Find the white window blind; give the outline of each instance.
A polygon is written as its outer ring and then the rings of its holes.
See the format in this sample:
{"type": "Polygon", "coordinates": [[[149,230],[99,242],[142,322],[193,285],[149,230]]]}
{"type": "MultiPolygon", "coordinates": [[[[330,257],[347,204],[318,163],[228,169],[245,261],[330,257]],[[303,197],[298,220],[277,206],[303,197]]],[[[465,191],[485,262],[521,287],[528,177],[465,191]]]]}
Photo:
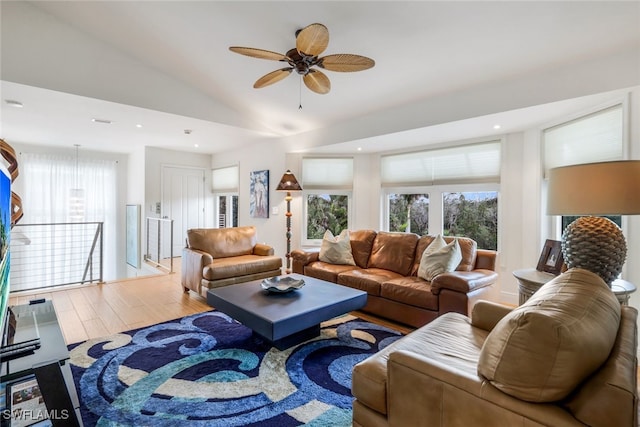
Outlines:
{"type": "Polygon", "coordinates": [[[616,160],[622,160],[624,155],[623,142],[623,108],[622,103],[611,107],[544,130],[543,135],[545,175],[549,169],[562,166],[616,160]]]}
{"type": "Polygon", "coordinates": [[[352,189],[353,185],[353,158],[303,158],[302,163],[302,186],[304,190],[323,189],[323,190],[334,189],[352,189]]]}
{"type": "Polygon", "coordinates": [[[238,166],[231,166],[212,170],[212,188],[214,193],[237,193],[239,188],[239,170],[238,166]]]}
{"type": "Polygon", "coordinates": [[[381,177],[383,186],[404,186],[449,184],[456,183],[499,182],[500,174],[501,144],[499,140],[490,142],[440,149],[383,156],[381,160],[381,177]]]}

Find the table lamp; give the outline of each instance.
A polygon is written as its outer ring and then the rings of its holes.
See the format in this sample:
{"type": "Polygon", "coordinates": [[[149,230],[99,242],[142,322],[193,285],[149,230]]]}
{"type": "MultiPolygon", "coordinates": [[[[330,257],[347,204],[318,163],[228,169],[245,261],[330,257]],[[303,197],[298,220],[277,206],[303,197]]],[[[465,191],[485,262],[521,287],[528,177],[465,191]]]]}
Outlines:
{"type": "Polygon", "coordinates": [[[280,181],[275,191],[286,191],[287,193],[285,199],[287,203],[286,221],[287,233],[286,231],[287,242],[286,265],[286,274],[291,273],[291,235],[292,237],[291,228],[291,216],[290,203],[292,199],[291,191],[302,191],[302,188],[293,174],[290,170],[287,170],[280,181]]]}
{"type": "Polygon", "coordinates": [[[640,214],[640,160],[629,160],[582,164],[549,169],[547,215],[588,215],[579,218],[567,226],[562,235],[562,252],[567,268],[583,268],[598,274],[609,286],[619,276],[626,258],[627,246],[622,230],[609,219],[593,215],[625,215],[640,214]]]}

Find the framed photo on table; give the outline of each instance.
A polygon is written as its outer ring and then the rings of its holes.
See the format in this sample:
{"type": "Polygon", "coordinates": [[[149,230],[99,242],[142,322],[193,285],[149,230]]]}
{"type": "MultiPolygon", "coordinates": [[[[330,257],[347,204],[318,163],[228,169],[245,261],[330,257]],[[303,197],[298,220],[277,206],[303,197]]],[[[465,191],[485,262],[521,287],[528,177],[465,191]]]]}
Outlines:
{"type": "Polygon", "coordinates": [[[561,242],[559,241],[547,239],[545,243],[536,268],[538,271],[542,271],[557,275],[561,273],[564,262],[561,247],[561,242]]]}

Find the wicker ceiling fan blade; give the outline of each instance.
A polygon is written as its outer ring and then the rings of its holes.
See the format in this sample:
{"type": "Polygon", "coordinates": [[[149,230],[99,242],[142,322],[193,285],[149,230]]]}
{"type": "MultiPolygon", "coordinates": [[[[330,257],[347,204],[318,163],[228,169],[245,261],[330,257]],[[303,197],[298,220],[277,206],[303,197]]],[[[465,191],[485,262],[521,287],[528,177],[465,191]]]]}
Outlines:
{"type": "Polygon", "coordinates": [[[268,86],[277,82],[285,78],[290,74],[293,69],[292,67],[288,67],[290,68],[285,68],[271,72],[265,75],[260,78],[255,82],[253,87],[257,89],[258,88],[262,88],[268,86]]]}
{"type": "Polygon", "coordinates": [[[371,68],[375,65],[375,61],[367,57],[353,54],[335,54],[323,57],[319,59],[317,64],[318,66],[331,71],[344,72],[353,72],[365,70],[371,68]]]}
{"type": "Polygon", "coordinates": [[[296,37],[296,48],[298,52],[307,56],[317,56],[324,52],[328,46],[329,40],[329,33],[327,27],[322,24],[314,23],[306,27],[299,32],[296,37]]]}
{"type": "Polygon", "coordinates": [[[231,51],[240,54],[255,58],[271,60],[282,61],[288,61],[288,59],[285,55],[278,53],[266,50],[254,48],[233,46],[228,48],[231,51]]]}
{"type": "Polygon", "coordinates": [[[329,78],[325,74],[320,71],[316,70],[309,70],[309,73],[304,76],[303,80],[306,86],[311,90],[319,94],[325,94],[329,92],[331,88],[331,84],[329,78]]]}

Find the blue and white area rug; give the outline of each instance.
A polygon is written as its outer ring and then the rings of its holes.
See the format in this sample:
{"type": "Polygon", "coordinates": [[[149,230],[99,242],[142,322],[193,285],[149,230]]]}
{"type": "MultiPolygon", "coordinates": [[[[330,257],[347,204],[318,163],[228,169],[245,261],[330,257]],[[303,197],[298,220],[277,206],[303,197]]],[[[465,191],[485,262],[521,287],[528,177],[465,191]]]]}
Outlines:
{"type": "Polygon", "coordinates": [[[352,417],[351,373],[354,365],[398,339],[401,333],[347,315],[322,324],[321,336],[283,351],[271,347],[249,329],[216,310],[144,328],[86,342],[71,346],[71,367],[81,403],[81,411],[85,426],[291,426],[303,425],[320,426],[350,426],[352,417]]]}

